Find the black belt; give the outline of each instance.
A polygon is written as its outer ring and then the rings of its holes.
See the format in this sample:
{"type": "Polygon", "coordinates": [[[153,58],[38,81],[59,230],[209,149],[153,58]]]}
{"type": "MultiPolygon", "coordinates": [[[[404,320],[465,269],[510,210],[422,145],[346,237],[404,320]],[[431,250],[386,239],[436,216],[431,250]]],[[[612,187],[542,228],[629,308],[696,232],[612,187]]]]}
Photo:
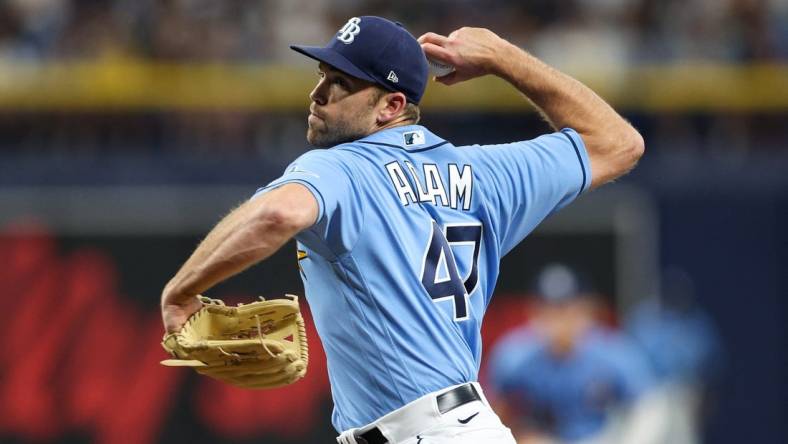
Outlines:
{"type": "MultiPolygon", "coordinates": [[[[444,414],[462,405],[475,401],[480,401],[481,399],[473,384],[468,383],[457,387],[441,394],[437,396],[437,406],[440,413],[444,414]]],[[[388,443],[388,439],[383,435],[377,427],[375,427],[367,431],[356,435],[355,438],[359,444],[384,444],[388,443]]]]}

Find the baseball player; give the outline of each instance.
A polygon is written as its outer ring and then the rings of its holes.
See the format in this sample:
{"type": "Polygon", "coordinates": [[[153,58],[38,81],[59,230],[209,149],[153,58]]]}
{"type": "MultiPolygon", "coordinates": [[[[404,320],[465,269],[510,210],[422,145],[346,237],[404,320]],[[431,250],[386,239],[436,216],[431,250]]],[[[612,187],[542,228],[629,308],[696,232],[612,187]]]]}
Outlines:
{"type": "Polygon", "coordinates": [[[539,275],[534,289],[538,295],[533,316],[528,323],[507,334],[492,349],[489,371],[490,381],[498,394],[499,410],[510,413],[508,420],[520,442],[554,442],[586,444],[608,442],[633,443],[653,443],[660,433],[653,426],[660,422],[654,417],[662,411],[642,408],[653,386],[653,378],[645,357],[621,332],[603,327],[596,315],[597,306],[596,295],[590,281],[563,264],[550,264],[539,275]],[[642,417],[652,424],[643,427],[642,417]],[[636,428],[638,435],[629,431],[636,428]]]}
{"type": "Polygon", "coordinates": [[[485,29],[462,28],[446,36],[428,33],[416,39],[400,25],[379,17],[352,17],[324,47],[291,46],[297,51],[318,61],[318,82],[310,94],[307,141],[318,148],[297,158],[280,178],[260,189],[254,197],[231,212],[213,229],[162,292],[162,315],[167,331],[176,331],[201,305],[196,295],[266,258],[295,236],[306,295],[327,357],[334,407],[332,419],[341,443],[513,443],[513,436],[490,408],[477,381],[481,350],[480,325],[495,286],[500,260],[546,217],[571,202],[584,191],[612,180],[630,170],[643,152],[643,139],[626,121],[589,89],[485,29]],[[529,141],[487,146],[455,146],[419,124],[419,104],[428,80],[426,56],[455,69],[437,80],[448,85],[489,74],[498,75],[527,96],[557,131],[529,141]]]}

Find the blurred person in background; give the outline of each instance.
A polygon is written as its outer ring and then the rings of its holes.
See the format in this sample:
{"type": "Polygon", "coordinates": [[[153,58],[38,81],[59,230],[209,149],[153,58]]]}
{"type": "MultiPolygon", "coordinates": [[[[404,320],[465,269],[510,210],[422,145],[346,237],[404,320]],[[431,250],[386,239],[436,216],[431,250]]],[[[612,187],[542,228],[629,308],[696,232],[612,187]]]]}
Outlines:
{"type": "MultiPolygon", "coordinates": [[[[289,158],[304,152],[300,131],[289,132],[280,143],[271,143],[268,135],[302,123],[300,116],[270,108],[265,94],[249,108],[230,110],[217,106],[164,106],[164,110],[134,108],[135,91],[127,91],[120,103],[102,76],[111,71],[116,79],[137,75],[160,64],[250,64],[257,67],[294,66],[306,70],[308,65],[287,49],[286,41],[319,39],[341,25],[349,9],[411,23],[416,31],[425,32],[437,24],[445,30],[455,29],[473,16],[475,25],[501,30],[512,42],[562,70],[608,85],[631,84],[632,70],[645,65],[674,66],[685,63],[731,64],[785,60],[788,54],[788,1],[779,0],[534,0],[527,2],[492,0],[484,2],[437,0],[428,3],[404,0],[398,2],[349,0],[231,1],[191,0],[7,0],[0,3],[0,65],[19,67],[40,65],[37,75],[61,78],[61,90],[71,89],[73,82],[100,87],[89,91],[118,113],[77,103],[60,108],[34,81],[29,90],[33,112],[12,118],[23,123],[3,127],[0,148],[10,151],[43,151],[112,156],[118,151],[135,155],[150,146],[182,158],[197,150],[200,156],[222,158],[229,149],[242,156],[289,158]],[[85,63],[87,68],[74,78],[57,74],[61,63],[85,63]],[[75,117],[72,106],[88,111],[75,117]],[[261,118],[257,111],[275,111],[261,118]]],[[[665,160],[694,166],[692,152],[707,148],[714,156],[732,152],[731,162],[741,162],[749,147],[783,146],[779,136],[762,143],[758,122],[739,114],[712,116],[713,128],[710,132],[700,122],[665,113],[648,117],[669,120],[661,127],[680,126],[683,133],[651,138],[655,153],[674,152],[684,157],[665,160]],[[736,143],[717,144],[717,136],[736,143]]],[[[146,101],[176,103],[188,94],[188,88],[170,88],[165,92],[173,101],[163,101],[156,87],[138,93],[146,101]]],[[[247,95],[243,86],[227,88],[241,96],[247,95]]],[[[21,69],[19,85],[23,85],[29,71],[21,69]]],[[[15,85],[13,77],[3,85],[15,85]]]]}
{"type": "Polygon", "coordinates": [[[68,23],[68,16],[69,6],[65,0],[10,0],[0,3],[0,60],[35,60],[47,57],[52,55],[59,39],[68,23]]]}
{"type": "Polygon", "coordinates": [[[704,414],[708,412],[716,388],[721,379],[723,355],[720,341],[715,327],[711,320],[695,301],[693,282],[687,272],[670,267],[664,272],[661,280],[660,297],[649,298],[640,303],[627,317],[625,328],[646,354],[656,379],[658,395],[671,406],[667,442],[674,444],[693,444],[701,442],[700,427],[704,414]]]}
{"type": "Polygon", "coordinates": [[[493,389],[497,392],[498,410],[521,444],[566,442],[577,443],[663,443],[665,405],[652,401],[653,377],[644,355],[621,334],[602,325],[597,315],[599,308],[598,298],[588,281],[565,265],[553,264],[546,267],[537,277],[535,288],[538,297],[533,317],[529,323],[512,331],[494,346],[488,375],[493,389]]]}

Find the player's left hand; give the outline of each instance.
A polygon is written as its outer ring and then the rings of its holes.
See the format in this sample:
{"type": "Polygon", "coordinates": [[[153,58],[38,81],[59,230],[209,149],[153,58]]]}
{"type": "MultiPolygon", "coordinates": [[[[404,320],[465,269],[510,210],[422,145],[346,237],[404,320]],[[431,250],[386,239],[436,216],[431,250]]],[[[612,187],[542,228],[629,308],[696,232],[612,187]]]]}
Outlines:
{"type": "Polygon", "coordinates": [[[185,324],[176,331],[165,335],[161,345],[173,358],[162,361],[165,366],[190,367],[199,373],[239,387],[260,389],[277,387],[293,383],[305,375],[308,361],[308,347],[304,322],[296,296],[289,295],[283,299],[262,300],[236,306],[227,306],[222,300],[199,297],[201,308],[186,320],[185,324]]]}
{"type": "Polygon", "coordinates": [[[166,333],[173,333],[179,331],[189,318],[193,314],[200,310],[203,305],[197,296],[193,296],[182,303],[171,303],[163,302],[161,308],[162,318],[166,333]]]}
{"type": "Polygon", "coordinates": [[[435,79],[440,82],[449,85],[497,72],[504,50],[511,44],[488,29],[463,27],[446,36],[429,32],[417,38],[427,57],[442,63],[453,66],[455,70],[448,74],[435,79]]]}

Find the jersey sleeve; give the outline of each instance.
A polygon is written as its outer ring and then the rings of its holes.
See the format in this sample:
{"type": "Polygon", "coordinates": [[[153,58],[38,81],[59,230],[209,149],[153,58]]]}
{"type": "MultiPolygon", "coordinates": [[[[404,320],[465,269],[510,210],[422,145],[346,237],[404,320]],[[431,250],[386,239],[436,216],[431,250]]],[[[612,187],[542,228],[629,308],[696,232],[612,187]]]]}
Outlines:
{"type": "Polygon", "coordinates": [[[570,203],[590,186],[591,178],[590,164],[583,140],[577,132],[568,128],[558,132],[549,134],[527,141],[480,147],[482,160],[486,165],[484,177],[489,185],[486,189],[496,227],[502,255],[509,252],[545,218],[570,203]]]}
{"type": "Polygon", "coordinates": [[[330,260],[352,249],[361,227],[363,211],[360,207],[361,200],[353,197],[358,195],[356,188],[357,184],[353,178],[349,160],[341,151],[333,150],[313,150],[305,153],[288,166],[283,175],[262,188],[258,189],[253,198],[285,184],[294,183],[302,184],[312,193],[318,204],[318,216],[314,225],[296,236],[298,240],[330,260]]]}

